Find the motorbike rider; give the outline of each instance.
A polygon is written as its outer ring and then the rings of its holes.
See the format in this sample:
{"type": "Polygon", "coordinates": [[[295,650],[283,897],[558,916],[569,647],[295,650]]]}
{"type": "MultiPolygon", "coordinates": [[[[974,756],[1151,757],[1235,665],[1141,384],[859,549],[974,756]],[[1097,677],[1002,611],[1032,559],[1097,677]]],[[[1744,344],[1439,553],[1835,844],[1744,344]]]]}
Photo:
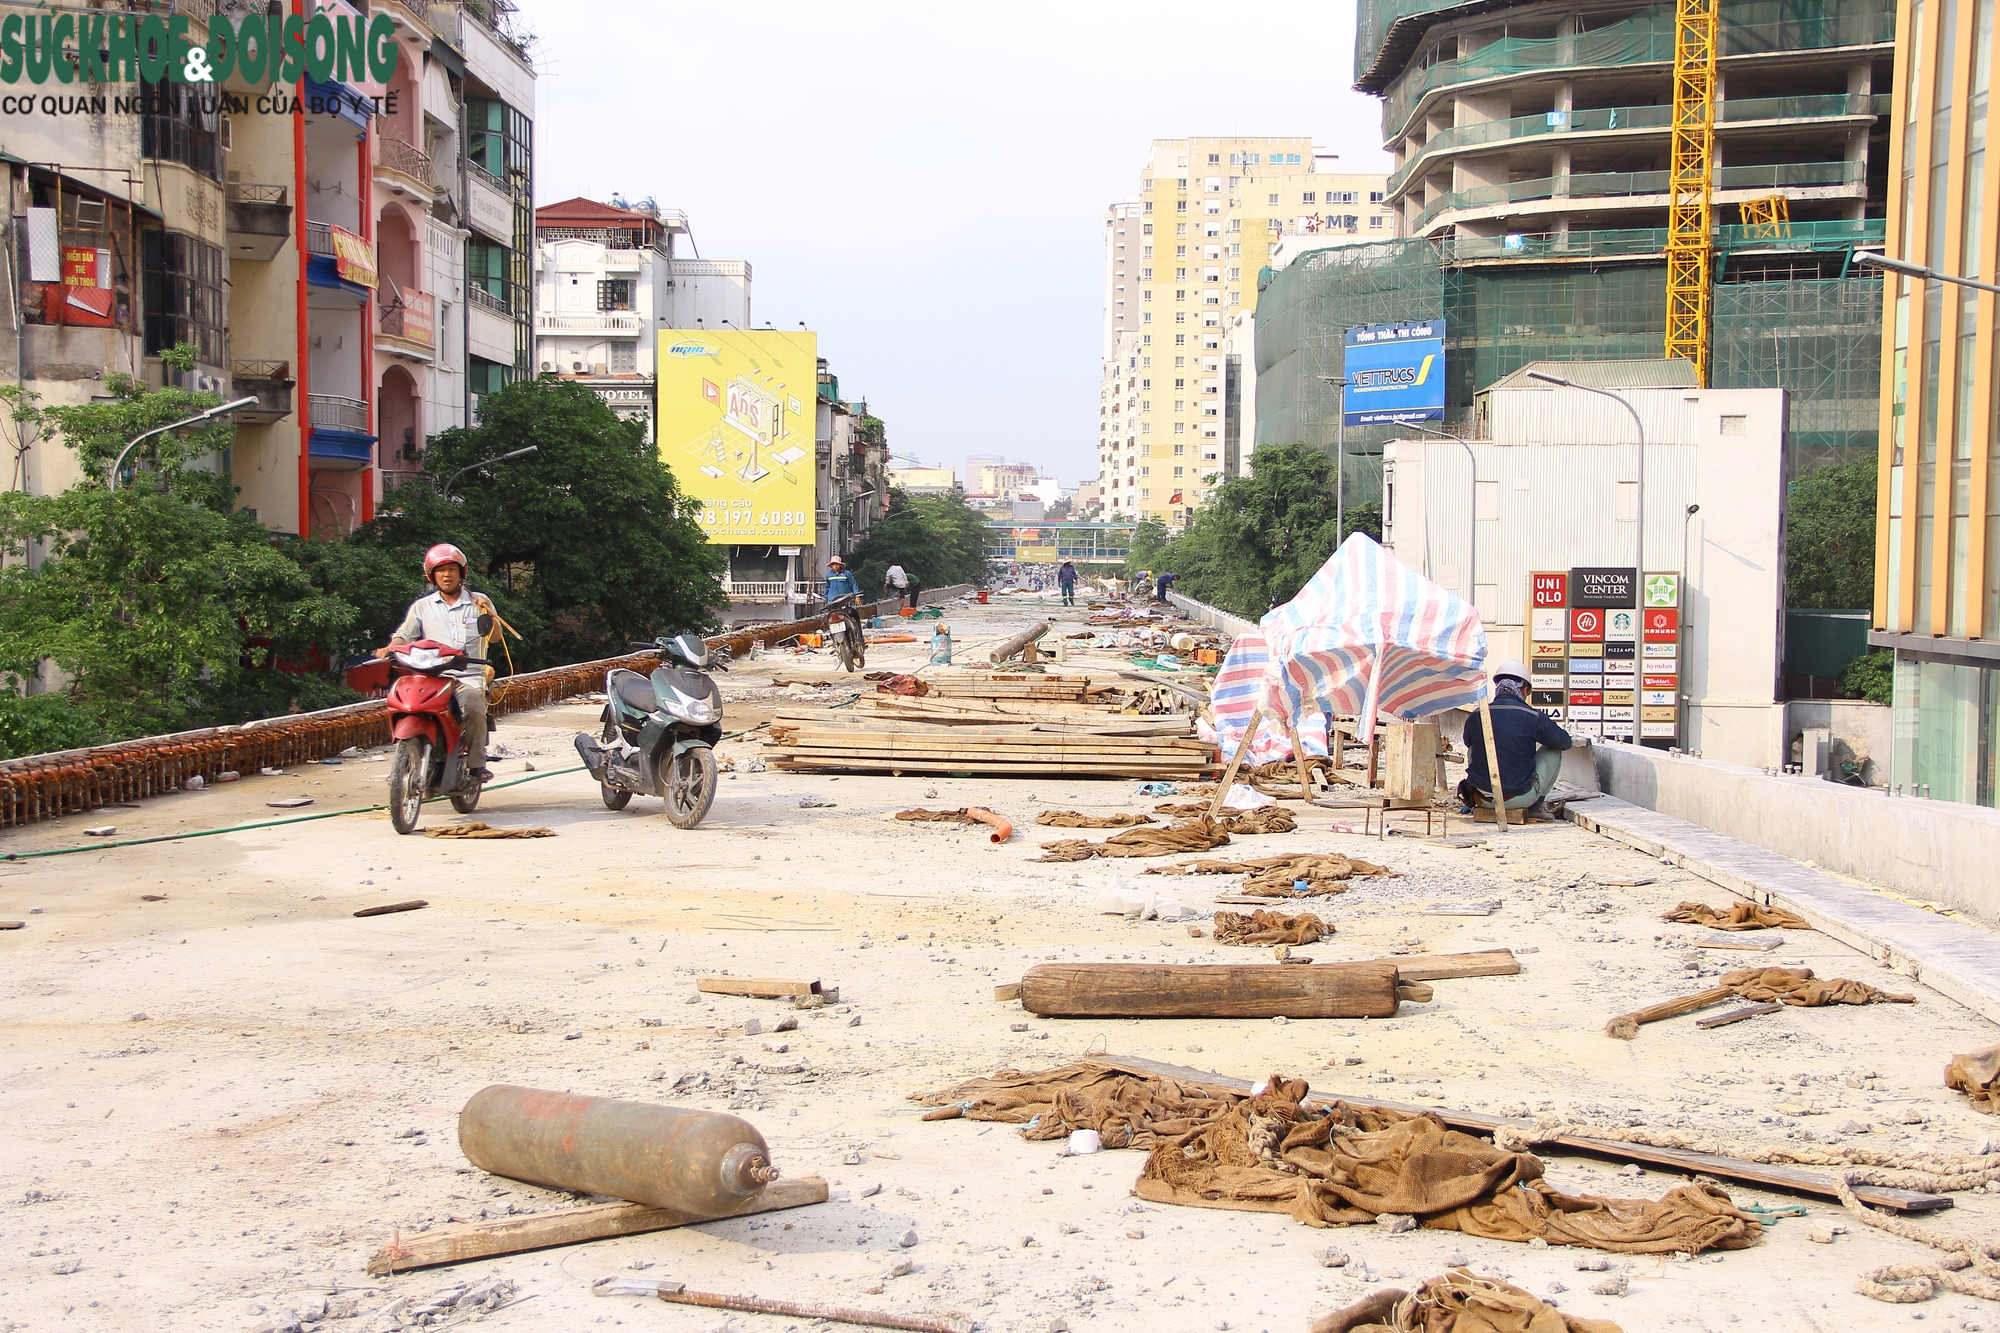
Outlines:
{"type": "Polygon", "coordinates": [[[857,578],[847,569],[843,558],[836,553],[830,558],[823,596],[825,602],[830,604],[842,596],[852,595],[858,600],[860,590],[857,578]]]}
{"type": "MultiPolygon", "coordinates": [[[[434,591],[412,603],[388,646],[374,651],[377,660],[417,640],[432,640],[481,659],[486,656],[487,636],[481,635],[477,622],[480,614],[495,614],[489,598],[465,588],[466,556],[457,546],[442,542],[430,548],[423,560],[424,576],[434,591]]],[[[486,782],[494,776],[487,768],[487,668],[469,663],[449,673],[456,681],[454,692],[467,742],[467,766],[477,781],[486,782]]]]}

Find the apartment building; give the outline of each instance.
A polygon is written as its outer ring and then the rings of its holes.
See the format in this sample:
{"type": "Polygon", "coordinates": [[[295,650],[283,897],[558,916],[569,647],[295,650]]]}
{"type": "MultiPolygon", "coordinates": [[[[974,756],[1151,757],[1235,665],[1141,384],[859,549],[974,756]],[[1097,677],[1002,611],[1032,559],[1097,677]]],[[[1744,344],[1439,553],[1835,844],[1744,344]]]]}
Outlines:
{"type": "Polygon", "coordinates": [[[690,235],[686,213],[662,209],[648,198],[630,206],[616,196],[608,204],[581,198],[539,208],[536,214],[536,371],[578,381],[596,391],[622,417],[650,422],[657,416],[657,329],[749,329],[751,318],[751,267],[747,262],[676,255],[675,246],[690,235]]]}
{"type": "MultiPolygon", "coordinates": [[[[1870,643],[1895,650],[1891,783],[1934,799],[2000,806],[2000,325],[1995,294],[1953,282],[1891,273],[1884,278],[1880,431],[1875,598],[1870,643]]],[[[1987,162],[1993,75],[2000,58],[1996,0],[1903,0],[1898,9],[1885,253],[1938,274],[1992,285],[2000,265],[2000,175],[1987,162]]]]}
{"type": "Polygon", "coordinates": [[[1154,140],[1136,200],[1111,206],[1106,215],[1106,301],[1116,302],[1121,264],[1126,288],[1137,286],[1137,320],[1119,320],[1115,303],[1107,308],[1100,409],[1100,481],[1108,514],[1183,526],[1221,480],[1224,468],[1228,325],[1234,315],[1255,311],[1259,277],[1274,242],[1288,234],[1365,236],[1388,227],[1378,181],[1330,171],[1335,159],[1316,155],[1308,138],[1237,137],[1154,140]],[[1137,238],[1118,240],[1136,222],[1137,238]]]}

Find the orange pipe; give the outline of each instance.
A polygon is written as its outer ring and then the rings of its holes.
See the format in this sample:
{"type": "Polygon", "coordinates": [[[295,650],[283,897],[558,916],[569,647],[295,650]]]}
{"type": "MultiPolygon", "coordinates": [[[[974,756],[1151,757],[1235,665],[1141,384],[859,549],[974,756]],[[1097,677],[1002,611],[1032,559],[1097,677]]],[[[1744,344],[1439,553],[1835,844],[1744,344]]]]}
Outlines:
{"type": "Polygon", "coordinates": [[[967,817],[975,821],[991,825],[995,830],[990,836],[990,842],[994,844],[1003,844],[1013,835],[1013,827],[1008,820],[985,808],[971,807],[966,810],[967,817]]]}

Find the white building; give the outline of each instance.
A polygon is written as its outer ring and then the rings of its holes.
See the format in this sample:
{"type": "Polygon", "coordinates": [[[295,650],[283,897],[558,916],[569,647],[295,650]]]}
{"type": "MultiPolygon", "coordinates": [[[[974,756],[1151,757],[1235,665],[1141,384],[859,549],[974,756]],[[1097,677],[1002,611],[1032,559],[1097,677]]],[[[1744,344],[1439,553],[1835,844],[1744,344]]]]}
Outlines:
{"type": "Polygon", "coordinates": [[[646,200],[631,208],[578,198],[536,210],[536,370],[583,382],[606,400],[621,417],[652,421],[655,409],[655,362],[658,329],[750,328],[751,265],[741,260],[716,261],[675,255],[676,239],[689,236],[687,215],[677,210],[661,210],[646,200]]]}
{"type": "Polygon", "coordinates": [[[1707,756],[1760,767],[1785,762],[1785,711],[1780,699],[1784,599],[1783,456],[1788,406],[1785,390],[1614,387],[1637,411],[1647,438],[1642,486],[1634,418],[1616,402],[1588,391],[1550,386],[1526,377],[1529,368],[1605,388],[1634,380],[1657,387],[1662,376],[1644,369],[1622,376],[1617,368],[1661,367],[1661,362],[1583,362],[1532,366],[1494,385],[1484,397],[1489,438],[1464,441],[1426,437],[1391,442],[1384,447],[1384,547],[1404,563],[1461,596],[1471,593],[1485,623],[1490,660],[1535,659],[1531,573],[1634,566],[1642,504],[1646,572],[1680,574],[1677,743],[1707,756]]]}

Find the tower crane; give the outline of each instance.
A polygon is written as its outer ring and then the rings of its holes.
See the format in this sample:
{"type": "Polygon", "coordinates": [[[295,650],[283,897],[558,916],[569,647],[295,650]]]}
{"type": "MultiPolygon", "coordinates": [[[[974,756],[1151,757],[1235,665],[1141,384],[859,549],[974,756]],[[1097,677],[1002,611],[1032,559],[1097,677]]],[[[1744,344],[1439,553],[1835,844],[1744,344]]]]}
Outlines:
{"type": "Polygon", "coordinates": [[[1665,356],[1687,358],[1694,367],[1699,385],[1708,386],[1709,317],[1713,261],[1712,202],[1716,71],[1719,0],[1676,0],[1674,74],[1671,127],[1665,356]]]}

